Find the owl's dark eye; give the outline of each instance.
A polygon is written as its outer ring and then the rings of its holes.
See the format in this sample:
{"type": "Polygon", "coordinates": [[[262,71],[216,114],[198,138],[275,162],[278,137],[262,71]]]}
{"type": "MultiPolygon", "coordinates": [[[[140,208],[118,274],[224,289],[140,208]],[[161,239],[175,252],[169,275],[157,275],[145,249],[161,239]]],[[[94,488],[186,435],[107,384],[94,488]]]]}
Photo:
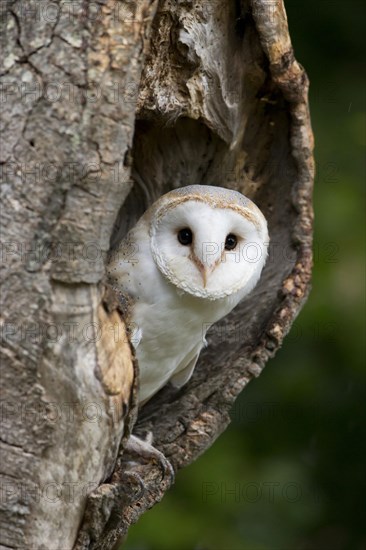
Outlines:
{"type": "Polygon", "coordinates": [[[237,242],[237,237],[233,234],[231,233],[227,235],[225,242],[225,250],[231,250],[235,249],[236,246],[238,241],[237,242]]]}
{"type": "Polygon", "coordinates": [[[193,237],[192,231],[188,228],[182,228],[178,233],[178,239],[179,243],[186,246],[192,243],[193,237]]]}

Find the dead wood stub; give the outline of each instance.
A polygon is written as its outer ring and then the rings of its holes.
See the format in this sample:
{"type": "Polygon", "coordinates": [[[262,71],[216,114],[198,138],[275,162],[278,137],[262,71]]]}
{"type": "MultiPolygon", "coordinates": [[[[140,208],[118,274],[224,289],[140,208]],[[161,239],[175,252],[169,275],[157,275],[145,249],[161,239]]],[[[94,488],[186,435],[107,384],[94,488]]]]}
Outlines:
{"type": "MultiPolygon", "coordinates": [[[[258,376],[268,359],[274,355],[308,294],[311,270],[312,207],[311,198],[313,168],[312,159],[312,137],[307,104],[307,77],[293,55],[282,4],[275,10],[267,3],[254,1],[244,5],[241,18],[228,7],[226,11],[215,2],[211,3],[209,12],[189,4],[177,7],[162,1],[154,22],[151,48],[142,77],[132,153],[134,186],[122,208],[116,227],[117,240],[123,236],[143,212],[157,197],[173,188],[194,183],[220,185],[236,189],[251,197],[262,209],[268,219],[271,242],[269,259],[260,282],[254,292],[226,318],[212,328],[208,335],[209,347],[202,353],[194,375],[186,387],[178,392],[167,386],[142,408],[135,431],[142,435],[153,429],[155,442],[178,470],[193,461],[210,446],[230,422],[229,411],[236,397],[253,376],[258,376]],[[220,48],[219,55],[210,35],[210,24],[220,48]],[[236,34],[227,33],[236,26],[236,34]]],[[[139,473],[147,483],[148,489],[138,502],[123,508],[121,524],[112,532],[123,534],[145,509],[151,506],[151,488],[154,484],[154,476],[149,465],[139,466],[139,473]]],[[[159,500],[164,493],[156,479],[153,497],[159,500]]]]}

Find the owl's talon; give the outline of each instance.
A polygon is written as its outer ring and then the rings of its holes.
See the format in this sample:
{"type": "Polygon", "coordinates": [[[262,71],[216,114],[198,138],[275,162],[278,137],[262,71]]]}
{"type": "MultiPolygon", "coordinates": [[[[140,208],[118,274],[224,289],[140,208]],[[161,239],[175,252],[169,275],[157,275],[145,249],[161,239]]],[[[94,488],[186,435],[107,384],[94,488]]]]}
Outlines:
{"type": "Polygon", "coordinates": [[[171,464],[164,454],[159,451],[155,449],[156,450],[158,454],[151,459],[161,468],[162,476],[162,480],[167,479],[170,486],[174,483],[175,479],[175,473],[173,468],[171,464]]]}
{"type": "Polygon", "coordinates": [[[171,464],[162,452],[157,449],[148,441],[143,440],[133,435],[131,435],[126,443],[125,450],[129,453],[135,454],[142,458],[146,461],[155,463],[161,468],[163,481],[167,477],[169,485],[173,484],[175,479],[175,473],[171,464]]]}

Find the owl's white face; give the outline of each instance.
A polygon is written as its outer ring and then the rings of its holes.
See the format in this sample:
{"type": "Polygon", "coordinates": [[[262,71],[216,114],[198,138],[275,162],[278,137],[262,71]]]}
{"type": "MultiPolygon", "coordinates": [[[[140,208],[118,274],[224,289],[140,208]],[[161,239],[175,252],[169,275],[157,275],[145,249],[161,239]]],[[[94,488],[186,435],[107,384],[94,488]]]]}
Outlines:
{"type": "Polygon", "coordinates": [[[152,254],[159,269],[170,282],[182,290],[194,296],[214,300],[228,296],[244,288],[248,292],[252,289],[258,280],[267,256],[268,238],[267,225],[264,217],[256,206],[246,198],[246,206],[236,203],[221,205],[193,197],[187,200],[172,201],[166,206],[157,211],[151,222],[150,234],[152,254]]]}

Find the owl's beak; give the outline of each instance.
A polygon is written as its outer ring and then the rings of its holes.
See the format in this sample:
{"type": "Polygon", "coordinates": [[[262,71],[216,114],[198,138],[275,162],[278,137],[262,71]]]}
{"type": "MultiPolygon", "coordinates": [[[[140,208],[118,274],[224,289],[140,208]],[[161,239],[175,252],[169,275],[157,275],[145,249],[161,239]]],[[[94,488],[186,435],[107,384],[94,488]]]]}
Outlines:
{"type": "Polygon", "coordinates": [[[203,282],[203,287],[206,288],[207,282],[208,271],[206,267],[204,265],[200,270],[203,282]]]}
{"type": "Polygon", "coordinates": [[[195,262],[200,272],[203,282],[203,287],[206,288],[208,276],[212,273],[216,266],[216,263],[212,266],[205,265],[198,260],[195,262]]]}
{"type": "Polygon", "coordinates": [[[208,265],[204,263],[193,253],[192,257],[191,258],[198,269],[201,275],[203,283],[203,287],[206,288],[208,280],[208,278],[215,269],[220,262],[221,258],[218,258],[212,265],[208,265]]]}

